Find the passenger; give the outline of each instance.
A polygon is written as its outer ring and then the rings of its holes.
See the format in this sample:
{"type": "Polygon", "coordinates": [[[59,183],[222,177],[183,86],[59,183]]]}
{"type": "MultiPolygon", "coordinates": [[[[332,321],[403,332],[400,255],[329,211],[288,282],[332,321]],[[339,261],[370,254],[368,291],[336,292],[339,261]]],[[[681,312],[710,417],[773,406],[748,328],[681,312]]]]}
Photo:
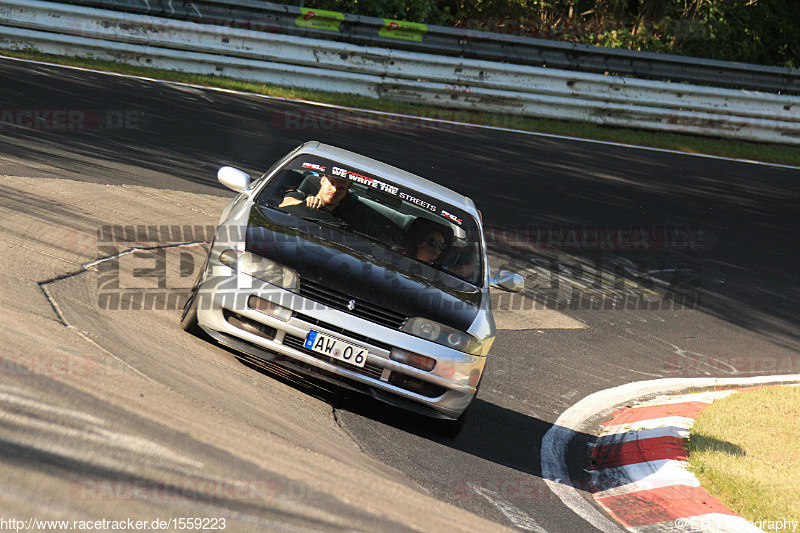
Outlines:
{"type": "Polygon", "coordinates": [[[281,203],[279,207],[284,207],[302,204],[302,203],[314,209],[324,209],[330,212],[336,216],[340,216],[346,204],[346,201],[351,182],[348,180],[328,175],[323,175],[319,181],[319,188],[316,194],[312,195],[302,192],[303,185],[297,190],[288,193],[281,203]]]}
{"type": "Polygon", "coordinates": [[[434,222],[419,218],[413,223],[410,230],[411,236],[410,243],[406,251],[406,254],[425,262],[432,263],[436,261],[452,242],[452,234],[443,226],[434,222]]]}
{"type": "Polygon", "coordinates": [[[452,255],[446,259],[442,259],[442,263],[447,263],[445,270],[463,279],[470,281],[471,283],[475,283],[475,277],[477,265],[474,255],[469,251],[465,251],[452,255]]]}

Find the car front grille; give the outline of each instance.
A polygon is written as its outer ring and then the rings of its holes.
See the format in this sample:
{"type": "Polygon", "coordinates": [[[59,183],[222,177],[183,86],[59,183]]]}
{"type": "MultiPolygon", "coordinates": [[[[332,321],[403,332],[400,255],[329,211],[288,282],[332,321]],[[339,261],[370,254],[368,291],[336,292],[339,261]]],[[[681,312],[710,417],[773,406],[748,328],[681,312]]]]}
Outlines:
{"type": "Polygon", "coordinates": [[[386,343],[346,329],[301,313],[294,312],[293,316],[298,319],[313,325],[322,327],[332,332],[340,334],[355,340],[370,344],[376,347],[389,351],[391,350],[391,346],[386,343]]]}
{"type": "Polygon", "coordinates": [[[347,294],[310,281],[306,279],[300,279],[299,294],[324,305],[394,329],[399,329],[408,317],[402,314],[357,298],[353,298],[347,294]],[[348,305],[352,300],[354,308],[349,310],[348,305]]]}
{"type": "Polygon", "coordinates": [[[338,360],[305,348],[304,343],[304,339],[286,334],[283,343],[286,346],[337,366],[379,380],[383,372],[383,368],[373,364],[366,363],[364,367],[358,367],[338,360]]]}

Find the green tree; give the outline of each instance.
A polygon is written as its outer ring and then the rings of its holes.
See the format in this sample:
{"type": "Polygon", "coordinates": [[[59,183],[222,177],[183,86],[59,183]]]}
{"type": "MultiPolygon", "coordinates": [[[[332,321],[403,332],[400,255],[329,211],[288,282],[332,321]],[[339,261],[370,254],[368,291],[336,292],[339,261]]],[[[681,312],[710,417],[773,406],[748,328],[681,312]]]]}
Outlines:
{"type": "Polygon", "coordinates": [[[512,34],[622,48],[797,68],[800,64],[800,1],[796,0],[369,0],[309,0],[307,6],[378,17],[400,19],[512,34]]]}
{"type": "Polygon", "coordinates": [[[350,13],[367,16],[441,25],[451,25],[453,20],[451,14],[445,9],[441,9],[435,0],[370,0],[366,1],[352,0],[312,0],[305,3],[306,7],[350,13]]]}

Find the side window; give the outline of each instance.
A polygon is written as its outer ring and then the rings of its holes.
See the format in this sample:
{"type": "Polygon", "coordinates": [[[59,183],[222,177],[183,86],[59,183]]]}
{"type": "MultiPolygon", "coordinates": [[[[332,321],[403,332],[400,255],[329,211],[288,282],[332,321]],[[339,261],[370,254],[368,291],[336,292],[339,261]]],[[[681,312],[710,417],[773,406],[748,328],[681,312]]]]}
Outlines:
{"type": "Polygon", "coordinates": [[[308,174],[302,181],[299,185],[298,190],[307,196],[312,196],[316,194],[320,191],[321,185],[321,177],[315,174],[308,174]]]}
{"type": "Polygon", "coordinates": [[[262,185],[265,179],[272,174],[278,168],[283,165],[288,161],[301,149],[303,145],[296,148],[289,153],[285,156],[281,158],[268,169],[261,177],[256,180],[250,185],[253,190],[262,185]]]}
{"type": "Polygon", "coordinates": [[[286,196],[292,192],[297,191],[304,179],[304,174],[296,170],[284,169],[266,185],[259,195],[260,202],[275,206],[279,205],[286,196]]]}

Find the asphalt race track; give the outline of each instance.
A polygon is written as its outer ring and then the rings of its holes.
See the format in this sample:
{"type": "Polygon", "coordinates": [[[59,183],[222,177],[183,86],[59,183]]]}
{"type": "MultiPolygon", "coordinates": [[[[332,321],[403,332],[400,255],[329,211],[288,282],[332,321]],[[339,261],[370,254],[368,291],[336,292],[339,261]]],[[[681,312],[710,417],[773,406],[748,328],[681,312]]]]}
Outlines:
{"type": "MultiPolygon", "coordinates": [[[[4,59],[0,61],[0,234],[2,362],[0,373],[0,511],[1,517],[82,520],[120,519],[225,518],[228,530],[464,530],[593,531],[593,527],[563,505],[541,479],[541,439],[563,411],[593,392],[632,382],[659,378],[724,377],[800,373],[800,169],[497,130],[410,120],[4,59]],[[311,138],[358,152],[435,180],[474,198],[490,231],[491,264],[510,266],[528,277],[522,297],[498,301],[499,333],[471,420],[457,440],[440,437],[419,419],[323,384],[299,379],[287,371],[238,359],[235,353],[181,332],[176,297],[185,296],[201,260],[206,233],[232,194],[216,181],[216,168],[232,164],[258,176],[284,153],[311,138]],[[98,239],[98,230],[139,226],[181,226],[167,241],[98,239]],[[161,291],[167,301],[161,310],[119,309],[110,294],[127,288],[161,291]],[[147,287],[137,286],[144,268],[154,271],[147,287]],[[151,250],[124,254],[134,246],[151,250]]],[[[586,444],[596,434],[596,419],[570,445],[567,456],[574,486],[585,489],[586,444]]]]}

